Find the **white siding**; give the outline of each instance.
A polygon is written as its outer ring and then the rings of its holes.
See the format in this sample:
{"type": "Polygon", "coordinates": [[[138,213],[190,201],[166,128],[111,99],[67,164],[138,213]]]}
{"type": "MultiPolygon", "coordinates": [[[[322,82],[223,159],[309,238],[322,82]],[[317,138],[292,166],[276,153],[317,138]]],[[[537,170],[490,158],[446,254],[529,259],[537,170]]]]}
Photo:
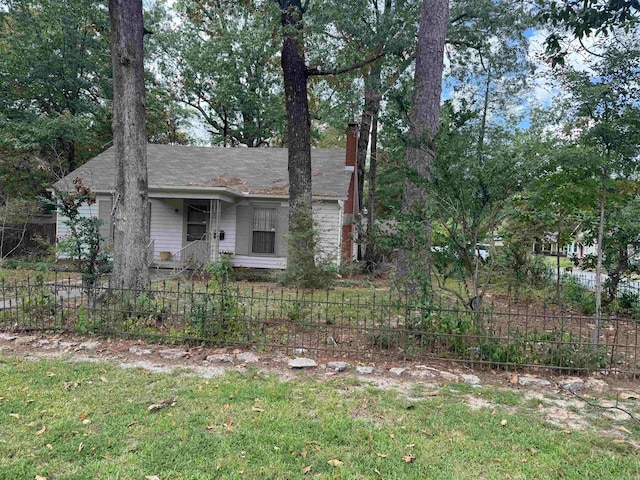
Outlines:
{"type": "Polygon", "coordinates": [[[318,236],[317,240],[318,246],[318,252],[316,256],[318,260],[326,260],[333,263],[339,264],[341,255],[342,209],[338,202],[330,202],[314,202],[313,207],[313,214],[318,236]]]}
{"type": "Polygon", "coordinates": [[[231,257],[232,264],[236,267],[262,268],[267,269],[285,269],[287,261],[285,257],[255,256],[243,255],[235,255],[231,257]]]}
{"type": "Polygon", "coordinates": [[[221,206],[220,225],[219,229],[225,231],[225,236],[224,240],[220,241],[219,250],[226,253],[230,252],[235,253],[236,231],[236,208],[235,204],[221,202],[221,206]]]}
{"type": "MultiPolygon", "coordinates": [[[[68,227],[63,223],[67,218],[59,214],[58,213],[56,221],[56,233],[57,241],[67,237],[68,233],[68,227]]],[[[98,217],[98,203],[92,205],[82,204],[79,209],[79,212],[82,217],[91,217],[89,216],[98,217]]],[[[105,197],[96,197],[99,198],[107,198],[105,197]]]]}
{"type": "Polygon", "coordinates": [[[183,214],[183,199],[161,199],[151,198],[151,221],[150,236],[154,243],[154,260],[159,260],[159,252],[167,252],[174,253],[182,248],[183,214]]]}

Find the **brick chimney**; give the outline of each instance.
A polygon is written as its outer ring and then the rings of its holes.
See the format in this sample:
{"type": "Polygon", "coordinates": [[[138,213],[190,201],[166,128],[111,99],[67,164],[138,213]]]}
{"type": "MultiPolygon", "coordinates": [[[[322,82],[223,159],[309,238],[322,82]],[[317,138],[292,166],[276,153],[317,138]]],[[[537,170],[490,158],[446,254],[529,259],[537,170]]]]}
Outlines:
{"type": "Polygon", "coordinates": [[[348,196],[344,206],[344,217],[342,229],[342,252],[343,256],[347,261],[351,261],[354,257],[355,216],[359,210],[359,200],[357,197],[357,168],[356,164],[357,148],[357,124],[351,122],[347,129],[345,171],[351,174],[350,182],[348,192],[348,196]]]}

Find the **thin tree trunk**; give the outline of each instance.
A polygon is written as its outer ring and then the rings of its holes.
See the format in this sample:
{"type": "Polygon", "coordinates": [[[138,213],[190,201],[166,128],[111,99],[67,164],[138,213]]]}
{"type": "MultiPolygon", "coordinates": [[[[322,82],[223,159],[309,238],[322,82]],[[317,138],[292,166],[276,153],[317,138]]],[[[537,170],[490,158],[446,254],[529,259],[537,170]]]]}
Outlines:
{"type": "Polygon", "coordinates": [[[375,234],[376,230],[375,226],[376,192],[377,158],[377,143],[378,117],[377,112],[372,121],[371,134],[371,150],[369,170],[367,218],[367,229],[365,237],[366,241],[365,255],[364,259],[366,272],[375,273],[379,268],[381,260],[377,246],[375,234]]]}
{"type": "Polygon", "coordinates": [[[405,155],[405,163],[408,174],[404,181],[401,205],[401,215],[412,223],[405,231],[403,243],[398,253],[398,273],[399,279],[407,295],[413,295],[417,292],[418,282],[430,283],[431,233],[431,218],[426,185],[430,177],[430,167],[435,155],[434,138],[437,132],[440,113],[440,104],[444,49],[449,8],[449,0],[423,0],[418,37],[416,64],[414,78],[414,101],[410,116],[409,143],[405,155]]]}
{"type": "Polygon", "coordinates": [[[113,128],[116,164],[116,182],[114,230],[114,261],[113,278],[115,288],[137,290],[144,288],[149,282],[149,265],[147,249],[149,242],[148,187],[147,164],[146,102],[145,98],[143,38],[144,32],[141,0],[109,0],[109,10],[111,25],[111,54],[114,96],[113,128]]]}
{"type": "MultiPolygon", "coordinates": [[[[360,133],[358,138],[357,153],[358,187],[358,199],[364,199],[364,183],[366,172],[366,161],[370,138],[373,137],[372,124],[380,109],[381,95],[381,68],[379,63],[375,63],[371,68],[365,79],[364,103],[360,126],[360,133]]],[[[358,248],[365,243],[366,236],[362,228],[358,228],[358,248]]],[[[371,138],[371,150],[375,148],[373,138],[371,138]]],[[[365,205],[362,201],[360,204],[361,208],[365,205]]],[[[372,192],[370,187],[367,192],[372,192]]]]}
{"type": "Polygon", "coordinates": [[[597,242],[597,253],[596,276],[596,281],[595,285],[596,289],[596,307],[596,322],[594,334],[594,343],[597,347],[599,345],[602,311],[602,281],[601,277],[602,273],[603,253],[604,226],[605,220],[606,196],[606,187],[605,183],[606,179],[606,170],[603,166],[601,182],[602,181],[600,197],[599,214],[599,222],[597,242]]]}

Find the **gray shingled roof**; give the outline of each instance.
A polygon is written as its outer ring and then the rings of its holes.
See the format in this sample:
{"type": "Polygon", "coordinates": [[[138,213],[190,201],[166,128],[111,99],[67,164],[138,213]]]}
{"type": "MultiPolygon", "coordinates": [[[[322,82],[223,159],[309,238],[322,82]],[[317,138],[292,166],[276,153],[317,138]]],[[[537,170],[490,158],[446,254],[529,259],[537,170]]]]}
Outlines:
{"type": "MultiPolygon", "coordinates": [[[[287,149],[275,148],[247,148],[193,147],[149,144],[147,153],[149,184],[151,192],[165,188],[196,187],[227,187],[256,196],[288,196],[287,149]]],[[[314,196],[341,198],[346,199],[351,174],[345,172],[345,149],[312,149],[312,184],[314,196]]],[[[72,189],[74,178],[82,177],[85,184],[91,187],[95,192],[113,190],[115,181],[114,147],[111,147],[55,183],[54,187],[59,190],[72,189]]]]}

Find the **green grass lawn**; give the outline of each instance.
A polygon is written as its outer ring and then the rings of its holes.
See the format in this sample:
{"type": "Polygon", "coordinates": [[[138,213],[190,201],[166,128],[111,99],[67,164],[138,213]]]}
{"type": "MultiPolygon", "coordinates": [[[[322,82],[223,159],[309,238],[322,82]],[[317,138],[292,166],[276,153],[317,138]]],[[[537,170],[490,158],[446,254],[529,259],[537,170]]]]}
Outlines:
{"type": "MultiPolygon", "coordinates": [[[[123,370],[110,364],[69,363],[58,360],[25,361],[0,357],[0,478],[14,480],[41,477],[52,479],[173,479],[288,479],[292,478],[395,479],[473,479],[640,478],[640,458],[628,444],[594,433],[568,432],[541,422],[536,416],[536,406],[519,395],[484,387],[480,396],[501,405],[470,411],[465,398],[476,391],[464,385],[445,386],[434,396],[417,399],[374,388],[349,378],[320,382],[304,378],[286,382],[252,372],[207,379],[177,373],[165,375],[138,370],[123,370]],[[148,406],[174,397],[175,404],[150,413],[148,406]]],[[[419,384],[409,392],[416,397],[425,394],[419,384]]]]}

